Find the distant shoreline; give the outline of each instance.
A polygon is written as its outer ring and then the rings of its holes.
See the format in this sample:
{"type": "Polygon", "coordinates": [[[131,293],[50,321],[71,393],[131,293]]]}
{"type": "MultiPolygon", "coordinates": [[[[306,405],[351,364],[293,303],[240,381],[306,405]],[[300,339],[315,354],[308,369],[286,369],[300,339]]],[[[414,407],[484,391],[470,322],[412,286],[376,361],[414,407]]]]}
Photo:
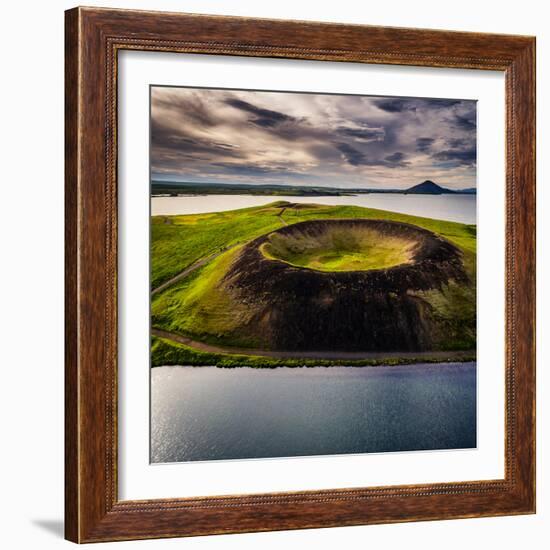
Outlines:
{"type": "Polygon", "coordinates": [[[209,344],[195,340],[191,338],[153,327],[151,331],[151,336],[159,339],[169,345],[176,346],[164,360],[153,362],[152,368],[163,366],[189,366],[193,367],[208,366],[214,366],[222,368],[239,368],[243,367],[260,368],[276,368],[285,367],[292,368],[305,367],[309,368],[320,367],[390,367],[404,365],[427,364],[442,364],[476,362],[477,358],[476,350],[472,350],[408,352],[368,352],[318,351],[277,351],[239,348],[209,344]],[[206,357],[204,363],[193,363],[184,352],[180,358],[176,350],[180,346],[194,352],[212,354],[223,358],[224,360],[215,364],[208,364],[206,357]]]}
{"type": "Polygon", "coordinates": [[[158,197],[199,196],[218,195],[284,196],[318,197],[353,196],[368,194],[435,195],[476,195],[476,188],[456,189],[451,189],[440,186],[428,180],[406,189],[351,188],[326,187],[322,186],[268,185],[238,184],[199,184],[187,182],[164,182],[152,180],[151,185],[151,197],[158,197]]]}
{"type": "Polygon", "coordinates": [[[209,192],[201,191],[194,192],[186,190],[178,193],[156,192],[151,193],[151,198],[171,198],[200,196],[221,195],[235,195],[240,196],[244,195],[253,196],[263,196],[270,197],[275,196],[294,197],[343,197],[347,196],[350,197],[363,195],[378,194],[407,195],[411,195],[415,196],[419,195],[438,196],[459,195],[476,196],[476,193],[464,192],[455,192],[451,194],[447,193],[410,193],[406,191],[391,191],[373,190],[358,192],[334,193],[318,193],[274,192],[224,191],[215,191],[209,192]]]}

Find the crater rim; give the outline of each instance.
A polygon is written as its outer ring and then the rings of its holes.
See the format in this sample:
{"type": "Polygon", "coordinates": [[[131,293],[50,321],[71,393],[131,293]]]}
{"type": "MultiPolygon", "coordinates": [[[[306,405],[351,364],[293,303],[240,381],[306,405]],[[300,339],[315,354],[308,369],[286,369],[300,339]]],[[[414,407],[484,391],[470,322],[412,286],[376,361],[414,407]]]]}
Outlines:
{"type": "Polygon", "coordinates": [[[438,244],[439,237],[431,231],[403,222],[374,218],[328,218],[303,221],[277,229],[264,236],[257,245],[257,250],[264,261],[278,263],[295,269],[327,274],[364,273],[402,268],[416,264],[421,260],[428,240],[431,247],[438,244]],[[318,246],[312,246],[299,250],[300,240],[326,240],[318,246]],[[342,239],[346,233],[355,238],[346,243],[334,242],[342,239]],[[372,240],[377,237],[386,241],[386,247],[372,240]],[[340,259],[333,253],[339,245],[342,249],[340,259]],[[289,245],[290,250],[285,250],[285,245],[289,245]]]}

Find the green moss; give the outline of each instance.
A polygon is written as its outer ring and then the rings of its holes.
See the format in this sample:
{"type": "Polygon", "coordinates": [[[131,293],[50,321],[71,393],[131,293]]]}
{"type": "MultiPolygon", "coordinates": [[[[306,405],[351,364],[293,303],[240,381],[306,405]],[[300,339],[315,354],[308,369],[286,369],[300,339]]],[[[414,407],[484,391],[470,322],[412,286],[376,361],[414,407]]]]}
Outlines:
{"type": "Polygon", "coordinates": [[[262,253],[268,258],[281,260],[291,265],[323,271],[355,271],[387,268],[410,261],[415,243],[413,239],[406,239],[382,234],[376,230],[365,228],[353,228],[331,227],[318,235],[313,236],[307,233],[296,232],[296,234],[286,235],[275,233],[270,236],[268,241],[261,248],[262,253]]]}
{"type": "Polygon", "coordinates": [[[425,292],[418,292],[414,294],[430,304],[438,329],[437,333],[433,335],[436,349],[447,350],[475,349],[477,332],[476,327],[476,255],[465,249],[464,254],[464,265],[470,280],[469,284],[459,284],[452,282],[440,290],[432,290],[425,292]]]}

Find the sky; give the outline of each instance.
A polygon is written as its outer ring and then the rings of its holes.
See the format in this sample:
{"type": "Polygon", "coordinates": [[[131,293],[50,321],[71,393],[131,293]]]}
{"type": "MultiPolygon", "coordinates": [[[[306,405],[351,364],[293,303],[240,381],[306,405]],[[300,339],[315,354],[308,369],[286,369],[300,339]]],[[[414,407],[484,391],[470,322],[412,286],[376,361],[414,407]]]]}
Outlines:
{"type": "Polygon", "coordinates": [[[451,189],[476,187],[476,102],[471,100],[387,97],[165,87],[151,87],[151,174],[153,180],[163,180],[212,183],[278,184],[391,189],[404,189],[428,179],[451,189]]]}

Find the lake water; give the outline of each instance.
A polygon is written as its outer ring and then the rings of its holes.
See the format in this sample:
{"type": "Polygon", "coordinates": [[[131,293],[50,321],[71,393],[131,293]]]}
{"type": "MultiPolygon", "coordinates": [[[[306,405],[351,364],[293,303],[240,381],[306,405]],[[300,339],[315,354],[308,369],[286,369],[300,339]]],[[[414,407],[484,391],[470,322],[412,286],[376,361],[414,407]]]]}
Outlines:
{"type": "Polygon", "coordinates": [[[276,457],[423,450],[472,448],[476,446],[476,363],[428,364],[388,367],[335,367],[256,369],[246,368],[224,369],[213,367],[158,367],[152,369],[151,462],[168,462],[276,457]]]}
{"type": "Polygon", "coordinates": [[[243,195],[198,195],[174,197],[153,197],[151,201],[151,215],[178,215],[231,210],[261,205],[280,200],[299,203],[312,203],[328,205],[353,205],[386,210],[412,215],[471,224],[476,224],[476,195],[412,195],[373,193],[363,195],[326,197],[261,196],[243,195]]]}

